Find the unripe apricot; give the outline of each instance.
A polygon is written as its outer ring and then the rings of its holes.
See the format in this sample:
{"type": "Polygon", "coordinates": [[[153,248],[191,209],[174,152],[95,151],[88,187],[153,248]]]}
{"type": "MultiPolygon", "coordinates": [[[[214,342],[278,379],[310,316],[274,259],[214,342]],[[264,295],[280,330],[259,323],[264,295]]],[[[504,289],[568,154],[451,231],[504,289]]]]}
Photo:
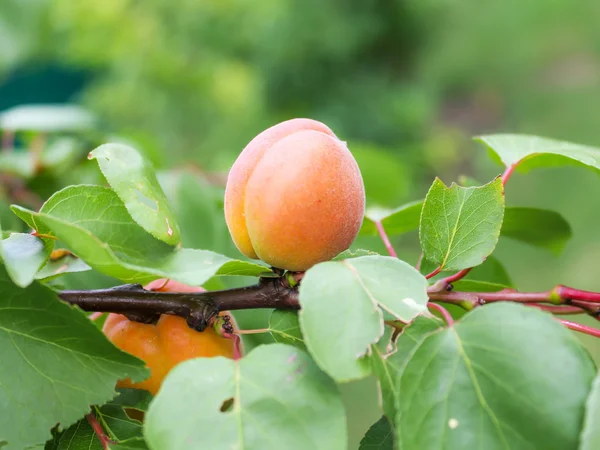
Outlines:
{"type": "MultiPolygon", "coordinates": [[[[143,360],[151,371],[151,377],[141,382],[135,383],[128,379],[121,380],[117,383],[117,387],[127,387],[147,390],[153,394],[157,393],[164,379],[173,367],[186,360],[198,357],[207,357],[224,356],[232,359],[234,355],[234,344],[232,340],[223,338],[211,327],[201,332],[190,329],[184,318],[168,315],[162,315],[156,324],[145,324],[132,321],[123,315],[110,313],[103,326],[103,331],[107,336],[118,348],[143,360]]],[[[202,288],[189,286],[173,281],[156,280],[145,287],[146,289],[165,292],[202,292],[202,288]]]]}
{"type": "Polygon", "coordinates": [[[325,124],[309,119],[293,119],[274,126],[262,132],[247,145],[235,162],[229,174],[225,194],[225,217],[232,239],[240,251],[248,257],[261,260],[275,267],[295,271],[303,271],[320,262],[329,260],[348,248],[356,236],[363,220],[365,204],[364,184],[357,163],[345,144],[325,124]]]}

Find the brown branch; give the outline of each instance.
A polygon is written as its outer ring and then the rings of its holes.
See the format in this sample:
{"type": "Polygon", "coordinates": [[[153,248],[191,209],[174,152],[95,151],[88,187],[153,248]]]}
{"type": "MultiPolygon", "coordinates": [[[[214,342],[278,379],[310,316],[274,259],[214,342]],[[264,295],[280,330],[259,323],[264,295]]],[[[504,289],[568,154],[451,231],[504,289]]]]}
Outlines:
{"type": "MultiPolygon", "coordinates": [[[[155,321],[162,314],[176,315],[185,318],[191,328],[201,331],[211,324],[221,311],[267,308],[282,309],[300,309],[297,287],[293,289],[285,277],[260,279],[258,284],[247,287],[218,291],[186,293],[161,292],[145,290],[139,285],[125,285],[107,289],[84,291],[60,291],[58,297],[71,304],[76,305],[86,311],[121,313],[137,321],[149,323],[155,321]]],[[[521,303],[540,308],[555,314],[588,314],[598,319],[600,309],[600,293],[580,290],[560,285],[549,291],[537,292],[521,292],[511,289],[494,292],[472,292],[440,291],[434,286],[430,287],[428,294],[430,301],[457,305],[468,310],[490,302],[504,301],[521,303]]],[[[587,328],[583,326],[577,329],[584,332],[587,328]]]]}
{"type": "Polygon", "coordinates": [[[106,289],[83,291],[62,291],[58,293],[61,299],[86,311],[121,313],[137,321],[149,323],[156,320],[160,314],[169,314],[184,317],[191,328],[202,331],[211,323],[220,311],[266,308],[289,309],[299,309],[297,290],[289,288],[281,278],[264,278],[256,285],[247,287],[218,291],[187,293],[160,292],[144,290],[141,285],[124,285],[106,289]]]}

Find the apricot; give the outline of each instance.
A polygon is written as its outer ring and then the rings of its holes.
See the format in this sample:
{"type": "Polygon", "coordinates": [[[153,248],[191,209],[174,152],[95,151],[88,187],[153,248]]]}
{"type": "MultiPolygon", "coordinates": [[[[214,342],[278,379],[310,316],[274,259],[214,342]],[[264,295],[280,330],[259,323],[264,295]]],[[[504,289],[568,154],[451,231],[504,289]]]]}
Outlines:
{"type": "Polygon", "coordinates": [[[234,163],[229,174],[225,194],[225,217],[232,239],[240,251],[248,257],[261,260],[275,267],[292,271],[303,271],[320,262],[329,260],[348,248],[357,235],[364,216],[365,200],[364,184],[358,165],[346,145],[325,124],[309,119],[292,119],[278,124],[262,132],[247,145],[234,163]]]}
{"type": "MultiPolygon", "coordinates": [[[[120,380],[116,386],[148,390],[153,395],[157,393],[165,377],[179,363],[192,358],[223,356],[230,358],[234,358],[234,344],[232,340],[223,338],[211,327],[201,332],[190,329],[184,318],[167,315],[162,315],[156,324],[144,324],[132,321],[123,315],[110,313],[103,326],[103,331],[107,336],[118,348],[143,360],[152,372],[150,378],[140,382],[134,383],[129,379],[120,380]]],[[[191,287],[174,281],[156,280],[144,288],[164,292],[198,292],[204,289],[197,287],[191,287]]]]}

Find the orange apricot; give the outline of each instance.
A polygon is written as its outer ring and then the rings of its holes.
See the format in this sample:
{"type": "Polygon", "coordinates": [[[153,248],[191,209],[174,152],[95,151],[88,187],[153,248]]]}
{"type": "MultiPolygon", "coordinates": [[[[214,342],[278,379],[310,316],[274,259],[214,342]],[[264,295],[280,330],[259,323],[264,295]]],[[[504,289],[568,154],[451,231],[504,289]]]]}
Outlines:
{"type": "MultiPolygon", "coordinates": [[[[145,324],[132,321],[123,315],[110,313],[103,326],[103,331],[107,336],[118,348],[143,360],[152,372],[150,378],[140,382],[134,383],[128,379],[121,380],[117,383],[117,387],[127,387],[147,390],[153,394],[157,393],[164,379],[173,367],[186,360],[198,357],[207,357],[224,356],[230,358],[234,358],[234,344],[232,340],[223,338],[211,327],[201,332],[190,329],[184,318],[167,315],[162,315],[156,324],[145,324]]],[[[191,287],[174,281],[156,280],[145,287],[146,289],[167,292],[199,292],[204,290],[198,287],[191,287]]]]}
{"type": "Polygon", "coordinates": [[[275,267],[295,271],[303,271],[320,262],[329,260],[348,248],[356,236],[364,218],[365,198],[364,185],[357,163],[345,144],[325,124],[309,119],[293,119],[274,126],[261,133],[250,142],[238,157],[229,174],[225,194],[225,217],[232,239],[240,251],[248,257],[261,260],[275,267]]]}

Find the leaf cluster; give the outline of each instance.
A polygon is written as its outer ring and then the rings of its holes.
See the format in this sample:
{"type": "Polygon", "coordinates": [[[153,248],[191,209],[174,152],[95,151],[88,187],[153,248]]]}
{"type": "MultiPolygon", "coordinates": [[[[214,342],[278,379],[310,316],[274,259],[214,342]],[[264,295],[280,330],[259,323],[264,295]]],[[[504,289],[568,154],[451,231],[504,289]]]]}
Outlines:
{"type": "MultiPolygon", "coordinates": [[[[453,315],[458,320],[449,326],[428,311],[429,295],[433,283],[452,272],[474,268],[454,289],[495,292],[513,286],[504,269],[491,255],[499,239],[517,239],[558,254],[572,233],[569,223],[556,212],[505,205],[504,176],[482,185],[448,186],[436,178],[424,200],[389,211],[369,211],[361,232],[366,235],[384,230],[393,236],[417,229],[424,258],[420,270],[398,258],[354,250],[307,270],[298,289],[300,312],[273,310],[267,324],[273,343],[256,347],[238,361],[223,358],[197,359],[180,364],[170,374],[155,399],[133,391],[115,392],[115,382],[124,377],[141,380],[149,375],[142,362],[115,348],[80,309],[58,300],[56,290],[62,277],[92,270],[127,283],[144,283],[164,277],[195,286],[220,284],[234,277],[278,277],[269,266],[183,245],[184,226],[175,203],[168,200],[169,182],[157,177],[149,161],[129,146],[107,143],[89,154],[109,185],[73,185],[57,192],[37,210],[14,205],[11,210],[34,232],[8,234],[0,243],[0,346],[3,350],[0,368],[0,446],[9,449],[41,448],[52,449],[103,448],[89,421],[90,413],[103,427],[114,448],[186,449],[191,448],[273,448],[341,450],[347,448],[348,425],[339,387],[351,381],[377,377],[383,417],[365,434],[361,449],[509,448],[514,449],[592,449],[600,438],[594,426],[600,412],[596,367],[577,339],[548,313],[526,306],[502,302],[453,315]],[[144,411],[143,426],[130,411],[144,411]],[[440,275],[426,278],[427,266],[440,275]],[[60,244],[69,252],[56,256],[60,244]]],[[[500,135],[479,138],[510,171],[569,163],[600,170],[600,150],[528,136],[500,135]]],[[[182,186],[198,186],[188,178],[182,186]]]]}

